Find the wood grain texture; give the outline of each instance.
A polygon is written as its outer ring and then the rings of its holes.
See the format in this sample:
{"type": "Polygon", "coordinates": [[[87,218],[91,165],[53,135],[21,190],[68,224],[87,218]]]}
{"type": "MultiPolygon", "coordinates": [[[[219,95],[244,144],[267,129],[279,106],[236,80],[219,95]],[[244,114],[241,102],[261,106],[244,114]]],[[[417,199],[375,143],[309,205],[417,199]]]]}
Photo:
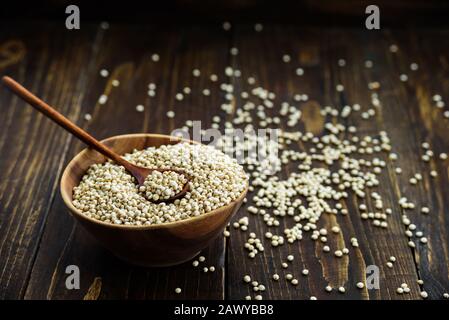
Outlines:
{"type": "MultiPolygon", "coordinates": [[[[338,224],[343,232],[328,237],[332,253],[322,253],[322,244],[307,239],[275,249],[265,243],[265,255],[258,254],[255,259],[249,259],[243,246],[251,231],[264,241],[265,223],[247,212],[248,202],[235,217],[249,216],[249,229],[246,233],[230,228],[231,238],[218,238],[205,252],[206,262],[200,266],[216,266],[216,272],[206,274],[189,263],[169,268],[143,268],[130,266],[118,260],[94,241],[68,214],[57,188],[63,166],[85,146],[5,92],[0,93],[0,104],[4,112],[0,118],[0,298],[55,299],[240,299],[255,293],[241,279],[246,273],[265,285],[264,299],[307,299],[313,295],[320,299],[419,299],[419,289],[427,290],[431,299],[441,299],[443,293],[449,291],[449,198],[447,194],[449,183],[448,161],[438,159],[439,152],[449,152],[448,120],[443,117],[444,109],[434,107],[432,96],[437,93],[449,104],[449,47],[447,30],[387,30],[368,32],[352,29],[301,28],[290,26],[265,25],[262,33],[255,33],[252,25],[234,25],[231,32],[225,32],[218,26],[148,26],[112,24],[109,31],[86,25],[76,37],[50,25],[40,30],[21,28],[0,28],[0,52],[13,46],[21,53],[0,62],[0,73],[14,76],[56,106],[61,106],[61,112],[100,139],[119,134],[147,132],[168,134],[187,120],[201,120],[204,128],[210,126],[212,115],[228,116],[219,108],[225,95],[219,88],[225,67],[229,65],[242,70],[242,77],[233,79],[236,95],[234,105],[241,104],[240,92],[254,88],[246,82],[247,76],[256,76],[256,83],[275,92],[278,101],[291,101],[294,93],[308,94],[310,101],[300,104],[303,115],[298,128],[321,134],[325,120],[317,110],[329,104],[341,109],[346,104],[359,103],[364,111],[372,107],[369,82],[378,81],[381,106],[371,120],[362,120],[359,115],[350,116],[345,123],[358,126],[360,135],[376,135],[381,129],[388,132],[399,158],[395,163],[386,157],[387,169],[380,177],[382,187],[377,190],[383,197],[385,207],[392,208],[388,230],[377,228],[360,218],[359,199],[352,197],[342,204],[349,210],[349,215],[323,215],[319,224],[328,228],[338,224]],[[416,209],[405,211],[409,218],[427,236],[429,243],[412,249],[408,245],[398,200],[403,195],[416,203],[416,209]],[[374,264],[380,267],[380,290],[358,290],[354,283],[365,280],[365,267],[374,264]],[[65,267],[72,264],[79,265],[81,272],[81,290],[65,289],[65,267]],[[295,287],[284,281],[274,282],[270,277],[276,272],[282,277],[288,272],[298,278],[300,284],[295,287]],[[421,144],[426,141],[436,155],[429,163],[423,162],[421,144]],[[350,249],[349,258],[335,259],[332,252],[345,246],[350,249]],[[325,293],[324,286],[345,286],[347,294],[325,293]],[[407,295],[397,295],[394,290],[405,281],[413,291],[407,295]],[[185,86],[192,87],[192,93],[179,102],[174,96],[185,86]],[[409,183],[409,177],[418,172],[423,174],[423,181],[414,186],[409,183]],[[151,82],[157,83],[156,98],[147,97],[147,86],[151,82]],[[279,266],[292,253],[296,258],[286,270],[279,266]],[[354,250],[350,245],[350,237],[357,237],[361,246],[354,250]],[[398,258],[393,268],[387,268],[386,263],[390,255],[398,258]],[[110,71],[109,78],[101,78],[98,73],[103,67],[110,71]],[[109,95],[106,104],[100,105],[97,100],[101,94],[109,95]],[[237,56],[229,56],[229,49],[234,46],[240,50],[237,56]],[[293,60],[287,64],[282,61],[282,54],[290,54],[293,60]],[[301,78],[294,74],[299,65],[306,71],[301,78]],[[431,209],[429,215],[420,214],[420,208],[425,205],[431,209]],[[152,53],[158,53],[162,59],[158,62],[150,61],[152,53]],[[216,84],[208,79],[212,72],[220,77],[216,84]],[[401,73],[409,74],[408,82],[398,81],[401,73]],[[398,44],[399,52],[390,53],[389,45],[398,44]],[[193,68],[200,68],[201,77],[192,77],[193,68]],[[409,70],[412,61],[420,65],[416,72],[409,70]],[[137,104],[145,105],[144,113],[134,111],[137,104]],[[175,119],[165,117],[168,110],[176,111],[175,119]],[[342,83],[346,89],[339,94],[334,88],[342,83]],[[308,278],[300,275],[303,268],[311,270],[308,278]],[[336,65],[339,58],[346,59],[346,67],[336,65]],[[201,95],[201,89],[211,89],[211,96],[201,95]],[[373,68],[367,68],[363,65],[368,59],[373,61],[373,68]],[[438,178],[430,178],[430,169],[438,172],[438,178]],[[121,81],[118,87],[111,86],[113,78],[121,81]],[[83,119],[85,113],[93,114],[90,122],[83,119]],[[395,174],[395,167],[402,167],[403,174],[395,174]],[[178,295],[173,292],[176,286],[184,290],[178,295]],[[419,278],[425,282],[421,287],[416,283],[419,278]],[[11,178],[11,169],[20,173],[11,178]]],[[[369,208],[373,208],[373,201],[368,197],[364,201],[369,208]]],[[[288,166],[282,176],[295,169],[288,166]]],[[[281,221],[287,227],[291,220],[281,221]]]]}
{"type": "MultiPolygon", "coordinates": [[[[0,262],[0,297],[4,299],[13,299],[23,297],[29,276],[39,244],[47,214],[56,194],[58,179],[61,172],[71,137],[50,124],[43,116],[38,115],[17,98],[8,93],[2,88],[0,103],[2,110],[0,121],[1,134],[0,139],[0,262]]],[[[2,61],[0,65],[0,73],[14,76],[33,90],[40,92],[43,97],[50,102],[60,106],[62,111],[71,119],[77,119],[80,114],[79,106],[83,99],[83,93],[88,84],[89,62],[92,57],[92,47],[90,43],[96,41],[88,28],[68,39],[66,30],[60,28],[53,28],[49,25],[43,24],[39,33],[35,34],[32,26],[25,24],[18,30],[5,25],[1,26],[0,41],[2,48],[2,61]],[[9,53],[5,55],[6,46],[9,53]]]]}
{"type": "Polygon", "coordinates": [[[403,194],[412,199],[418,204],[417,209],[408,214],[412,222],[417,226],[417,230],[423,231],[428,239],[428,245],[422,245],[415,237],[416,248],[413,252],[419,277],[424,281],[423,290],[429,293],[429,297],[435,299],[441,299],[444,292],[448,292],[449,272],[449,214],[448,209],[449,199],[447,195],[448,185],[448,162],[439,158],[441,152],[447,153],[449,148],[449,138],[447,133],[449,121],[442,116],[447,107],[441,109],[436,107],[432,99],[434,94],[439,94],[443,97],[443,101],[447,102],[449,85],[448,79],[449,71],[448,62],[449,60],[447,38],[449,34],[447,31],[426,31],[418,34],[411,33],[393,34],[388,32],[385,36],[384,42],[397,43],[400,49],[397,54],[390,57],[385,67],[398,73],[405,73],[409,75],[409,80],[405,83],[400,83],[393,77],[384,80],[391,87],[396,87],[394,96],[389,96],[389,100],[396,99],[396,103],[403,106],[386,120],[395,131],[398,141],[402,141],[401,146],[404,150],[401,165],[403,172],[400,182],[403,194]],[[425,142],[429,143],[435,155],[429,162],[424,162],[421,158],[425,151],[421,144],[425,142]],[[423,173],[423,181],[414,186],[408,183],[408,179],[418,172],[423,173]],[[421,66],[417,72],[410,71],[409,66],[412,60],[421,66]],[[423,214],[419,211],[424,206],[430,208],[430,214],[423,214]],[[405,130],[398,130],[397,123],[403,123],[409,127],[405,130]],[[435,179],[430,176],[430,170],[434,170],[439,174],[435,179]],[[433,50],[429,50],[429,45],[439,43],[433,50]]]}
{"type": "MultiPolygon", "coordinates": [[[[360,219],[359,204],[364,203],[372,210],[372,200],[361,201],[355,197],[351,197],[345,204],[351,214],[344,216],[322,215],[319,227],[341,226],[342,233],[338,235],[330,235],[328,243],[332,251],[346,247],[351,248],[350,258],[337,259],[330,253],[323,253],[321,244],[305,239],[298,244],[274,249],[267,243],[269,262],[264,256],[252,261],[240,249],[245,240],[244,236],[236,235],[237,241],[231,237],[231,244],[235,244],[229,252],[229,279],[231,283],[229,296],[236,299],[248,294],[248,288],[237,285],[245,273],[255,274],[256,279],[268,279],[266,299],[306,299],[313,295],[320,299],[384,299],[417,298],[418,292],[416,271],[412,256],[407,244],[399,212],[395,209],[389,230],[379,229],[360,219]],[[356,282],[365,280],[366,276],[365,268],[370,265],[377,265],[380,269],[380,290],[360,290],[355,287],[356,282]],[[286,273],[291,273],[300,280],[298,287],[272,281],[270,276],[274,273],[279,273],[282,279],[286,273]],[[414,293],[408,297],[396,295],[394,290],[403,282],[408,283],[414,293]],[[323,288],[329,284],[335,288],[343,285],[346,289],[346,295],[336,293],[328,294],[323,288]],[[285,260],[289,253],[298,258],[285,271],[278,267],[285,260]],[[398,260],[393,271],[386,267],[389,256],[396,256],[398,260]],[[361,247],[352,251],[350,244],[350,238],[355,236],[360,241],[361,247]],[[309,277],[303,277],[300,273],[303,268],[310,269],[309,277]],[[241,260],[246,260],[245,268],[241,267],[241,260]],[[265,268],[257,268],[257,265],[265,265],[265,268]]],[[[282,101],[288,101],[295,94],[307,93],[312,100],[300,106],[304,112],[301,125],[307,130],[319,134],[322,130],[323,118],[309,110],[320,105],[330,105],[340,108],[347,104],[359,103],[365,106],[370,102],[367,82],[360,67],[364,62],[363,52],[350,49],[346,44],[364,42],[362,33],[352,35],[348,32],[329,31],[325,33],[315,30],[301,30],[267,27],[262,34],[256,36],[249,30],[241,31],[236,44],[248,60],[242,62],[243,74],[260,74],[259,82],[263,87],[274,88],[277,97],[282,101]],[[251,55],[261,43],[274,50],[267,49],[255,57],[251,55]],[[345,68],[337,68],[337,60],[344,57],[350,64],[345,68]],[[295,75],[296,66],[302,66],[306,73],[301,78],[295,75]],[[282,54],[290,54],[293,58],[289,64],[282,62],[282,54]],[[335,91],[336,84],[344,84],[346,90],[341,94],[335,91]],[[265,65],[264,61],[272,61],[269,65],[261,69],[265,65]]],[[[394,192],[389,176],[382,176],[382,194],[386,207],[397,208],[397,200],[392,196],[394,192]]],[[[373,134],[385,128],[359,119],[348,124],[358,126],[362,134],[373,134]]],[[[256,234],[263,236],[266,226],[255,220],[254,225],[256,234]]],[[[374,52],[386,49],[382,48],[371,48],[374,52]]],[[[286,170],[294,170],[293,165],[286,170]]]]}
{"type": "MultiPolygon", "coordinates": [[[[217,95],[209,97],[197,96],[188,97],[182,102],[175,102],[174,95],[187,85],[198,90],[203,87],[210,86],[210,80],[192,78],[192,68],[200,67],[203,74],[219,73],[224,68],[227,55],[227,42],[220,38],[223,34],[211,34],[198,28],[189,29],[180,33],[176,30],[165,30],[148,27],[137,27],[131,30],[119,27],[111,27],[100,44],[96,72],[103,68],[108,69],[113,76],[108,80],[95,76],[96,82],[86,94],[88,98],[82,110],[93,115],[92,121],[84,124],[88,131],[100,138],[122,133],[139,132],[169,133],[174,129],[183,125],[183,121],[190,119],[206,118],[211,111],[208,105],[219,107],[217,95]],[[150,82],[157,83],[156,98],[150,98],[147,94],[147,87],[150,82]],[[108,102],[104,105],[96,104],[98,98],[104,91],[109,95],[108,102]],[[177,115],[176,119],[168,119],[165,114],[169,110],[174,110],[177,115]],[[162,59],[156,63],[150,59],[152,53],[158,53],[162,59]],[[142,103],[145,107],[145,113],[136,112],[135,106],[142,103]],[[120,81],[120,87],[112,87],[110,83],[114,78],[120,81]]],[[[101,299],[116,298],[153,299],[180,298],[220,299],[224,297],[224,239],[220,237],[203,253],[208,260],[198,268],[193,268],[190,262],[171,268],[147,269],[128,266],[102,250],[92,243],[92,239],[86,239],[86,234],[74,224],[73,220],[66,217],[65,207],[58,196],[51,210],[41,246],[25,297],[56,299],[63,298],[78,299],[83,298],[97,278],[101,278],[101,293],[97,296],[101,299]],[[79,265],[84,278],[81,290],[66,291],[64,281],[65,277],[64,270],[69,263],[79,265]],[[201,268],[214,265],[216,272],[203,273],[201,268]],[[178,295],[173,291],[177,287],[183,287],[183,293],[178,295]],[[63,234],[63,241],[56,240],[63,234]],[[62,215],[64,220],[58,220],[62,215]],[[55,248],[55,241],[59,244],[55,248]]],[[[75,141],[68,151],[71,157],[84,146],[75,141]]],[[[210,88],[216,93],[218,89],[216,84],[215,88],[210,88]]]]}
{"type": "MultiPolygon", "coordinates": [[[[392,141],[393,152],[398,152],[400,142],[388,122],[392,111],[400,108],[383,96],[383,79],[379,79],[380,68],[386,64],[385,58],[389,53],[388,48],[389,44],[383,44],[381,34],[347,33],[337,31],[329,38],[329,42],[339,46],[340,50],[337,54],[350,62],[348,67],[341,68],[334,62],[334,72],[337,76],[336,83],[342,83],[345,87],[345,91],[340,95],[341,105],[359,103],[362,107],[362,112],[372,108],[376,109],[376,116],[368,120],[364,120],[358,115],[349,119],[349,124],[358,126],[360,134],[376,135],[383,130],[387,131],[392,141]],[[368,89],[368,82],[379,81],[382,87],[379,97],[381,103],[381,107],[374,107],[370,100],[372,91],[368,89]],[[354,49],[343,50],[345,43],[350,43],[355,41],[362,44],[354,49]],[[364,67],[364,62],[369,59],[374,61],[374,66],[368,69],[364,67]]],[[[387,157],[383,157],[388,166],[387,171],[380,176],[380,187],[375,190],[381,195],[386,208],[391,208],[393,212],[388,219],[389,228],[385,230],[374,227],[367,222],[363,221],[363,233],[358,232],[357,238],[363,238],[370,244],[364,249],[363,256],[370,256],[367,264],[377,264],[381,270],[381,287],[379,291],[369,291],[371,298],[376,298],[389,299],[417,299],[419,295],[416,272],[411,250],[408,246],[407,239],[404,235],[405,228],[401,220],[402,211],[398,208],[398,200],[402,195],[398,190],[394,165],[387,157]],[[395,291],[403,283],[407,283],[412,290],[410,296],[398,296],[395,291]],[[391,270],[386,265],[390,256],[396,257],[397,261],[391,270]]],[[[376,211],[373,199],[369,197],[365,203],[370,211],[376,211]]],[[[358,204],[354,203],[354,208],[358,208],[358,204]]]]}

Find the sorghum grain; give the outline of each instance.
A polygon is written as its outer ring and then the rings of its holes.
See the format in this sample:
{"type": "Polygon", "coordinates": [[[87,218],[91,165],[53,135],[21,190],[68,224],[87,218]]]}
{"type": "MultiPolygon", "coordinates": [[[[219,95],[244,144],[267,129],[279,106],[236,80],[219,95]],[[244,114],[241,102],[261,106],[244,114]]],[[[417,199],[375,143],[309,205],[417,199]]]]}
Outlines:
{"type": "Polygon", "coordinates": [[[143,150],[124,155],[125,159],[139,166],[150,168],[162,168],[182,170],[191,178],[189,182],[190,191],[181,199],[177,199],[172,203],[160,203],[156,204],[149,201],[141,193],[135,180],[124,168],[110,161],[102,164],[95,164],[90,167],[78,186],[73,189],[73,203],[75,207],[89,217],[113,224],[142,225],[158,224],[176,221],[198,216],[228,204],[239,197],[246,187],[247,177],[241,166],[234,160],[220,151],[208,146],[196,144],[180,143],[173,145],[165,145],[158,148],[151,147],[143,150]]]}

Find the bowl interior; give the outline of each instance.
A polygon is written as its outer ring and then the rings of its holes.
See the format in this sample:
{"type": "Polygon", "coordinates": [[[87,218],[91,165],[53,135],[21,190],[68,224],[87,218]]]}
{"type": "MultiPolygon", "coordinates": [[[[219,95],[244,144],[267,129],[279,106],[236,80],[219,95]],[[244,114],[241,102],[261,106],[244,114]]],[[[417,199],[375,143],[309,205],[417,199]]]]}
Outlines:
{"type": "MultiPolygon", "coordinates": [[[[98,152],[90,148],[85,149],[72,159],[64,171],[61,182],[61,192],[63,198],[72,210],[76,210],[71,203],[73,199],[73,188],[79,184],[81,179],[89,167],[96,163],[103,163],[108,159],[98,152]]],[[[148,147],[158,147],[162,145],[167,145],[179,143],[181,141],[192,143],[194,141],[185,140],[172,136],[153,134],[129,134],[125,135],[115,136],[101,141],[116,152],[122,155],[133,151],[134,149],[141,150],[148,147]]]]}

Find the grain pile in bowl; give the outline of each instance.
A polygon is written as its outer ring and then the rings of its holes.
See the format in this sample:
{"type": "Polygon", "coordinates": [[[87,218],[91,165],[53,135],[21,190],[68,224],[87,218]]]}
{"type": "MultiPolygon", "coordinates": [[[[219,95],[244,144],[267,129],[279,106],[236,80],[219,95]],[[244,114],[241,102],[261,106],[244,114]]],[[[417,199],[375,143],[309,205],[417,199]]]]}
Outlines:
{"type": "Polygon", "coordinates": [[[144,182],[143,186],[139,186],[139,191],[144,192],[147,199],[154,201],[154,202],[167,200],[181,192],[184,186],[188,181],[187,177],[183,174],[172,171],[166,171],[162,172],[158,171],[154,171],[148,175],[144,182]]]}
{"type": "Polygon", "coordinates": [[[226,205],[239,197],[247,185],[247,177],[242,167],[234,160],[220,151],[208,146],[184,143],[179,143],[174,145],[165,145],[158,148],[150,147],[144,150],[136,150],[123,156],[127,160],[139,166],[150,168],[163,168],[177,170],[183,170],[190,178],[189,184],[190,190],[182,199],[178,199],[171,203],[153,203],[147,200],[144,193],[140,190],[135,180],[124,168],[111,161],[101,164],[94,164],[89,168],[79,184],[73,191],[73,205],[88,217],[114,224],[137,225],[150,225],[178,221],[203,214],[226,205]]]}

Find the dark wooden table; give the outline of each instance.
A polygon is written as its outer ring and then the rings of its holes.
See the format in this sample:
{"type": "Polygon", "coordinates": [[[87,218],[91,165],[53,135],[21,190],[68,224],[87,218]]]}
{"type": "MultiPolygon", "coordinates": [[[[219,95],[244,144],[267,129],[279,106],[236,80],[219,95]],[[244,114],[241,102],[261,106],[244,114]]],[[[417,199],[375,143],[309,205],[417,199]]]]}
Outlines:
{"type": "MultiPolygon", "coordinates": [[[[275,92],[280,99],[289,99],[298,90],[309,95],[310,101],[301,105],[304,111],[300,126],[315,133],[322,132],[322,121],[316,106],[353,104],[370,105],[371,93],[367,86],[370,81],[378,81],[381,86],[378,91],[383,110],[369,121],[350,119],[364,134],[387,130],[400,157],[396,165],[389,161],[387,173],[382,174],[380,191],[386,205],[394,209],[388,229],[376,228],[360,218],[356,199],[351,196],[347,202],[349,216],[323,216],[319,225],[327,226],[338,222],[343,232],[330,241],[349,244],[349,239],[356,235],[361,247],[342,260],[323,255],[315,242],[306,240],[274,249],[266,244],[266,252],[250,260],[242,247],[249,234],[232,229],[230,238],[219,237],[204,253],[208,264],[217,267],[215,272],[204,273],[189,263],[174,267],[148,269],[130,266],[120,261],[98,245],[69,215],[59,195],[59,180],[63,169],[70,159],[85,146],[2,88],[0,97],[0,299],[241,299],[253,292],[241,279],[247,273],[265,285],[264,299],[308,299],[312,294],[319,299],[420,299],[418,279],[425,281],[420,290],[426,290],[432,299],[441,299],[449,289],[449,203],[448,162],[439,160],[438,154],[449,150],[449,119],[443,118],[443,110],[434,107],[432,96],[439,93],[449,104],[449,30],[428,29],[367,31],[354,29],[309,29],[290,26],[265,25],[263,32],[255,33],[252,25],[235,25],[230,32],[223,31],[220,25],[196,26],[129,26],[113,24],[105,31],[96,24],[83,24],[80,31],[67,31],[61,23],[22,23],[17,25],[3,24],[0,29],[0,73],[11,75],[98,138],[134,132],[169,133],[187,120],[201,120],[204,126],[210,126],[212,115],[226,116],[219,106],[225,100],[218,83],[212,84],[207,76],[215,72],[223,80],[223,70],[229,65],[240,68],[243,77],[232,79],[237,91],[248,90],[247,77],[254,75],[259,84],[275,92]],[[430,241],[413,249],[408,246],[397,200],[404,195],[417,204],[417,208],[407,214],[430,241]],[[380,290],[356,289],[355,282],[365,279],[365,267],[374,264],[380,267],[380,290]],[[290,251],[296,258],[288,270],[298,277],[299,285],[295,287],[285,281],[273,282],[270,276],[275,272],[284,275],[280,263],[290,251]],[[81,289],[68,291],[65,286],[67,265],[78,265],[81,273],[81,289]],[[428,163],[419,160],[423,152],[420,144],[427,141],[437,156],[428,163]],[[187,84],[195,91],[180,103],[173,96],[187,84]],[[323,288],[329,283],[334,286],[345,285],[346,293],[326,293],[323,288]],[[407,180],[416,172],[423,172],[423,182],[413,187],[407,180]],[[408,283],[412,293],[405,295],[396,294],[396,289],[402,282],[408,283]],[[157,83],[156,98],[147,97],[146,88],[149,82],[157,83]],[[392,254],[398,260],[391,270],[385,264],[392,254]],[[98,98],[104,92],[110,97],[105,105],[98,104],[98,98]],[[176,119],[169,119],[164,115],[169,108],[176,111],[176,119]],[[109,69],[111,76],[106,79],[98,75],[102,68],[109,69]],[[193,68],[200,68],[202,75],[199,79],[191,76],[193,68]],[[303,67],[306,73],[301,77],[294,75],[297,66],[303,67]],[[430,213],[424,216],[418,210],[423,205],[430,207],[430,213]],[[287,64],[281,61],[284,53],[290,54],[293,60],[287,64]],[[345,92],[339,93],[334,89],[339,82],[345,85],[345,92]],[[137,113],[134,107],[139,104],[145,105],[145,113],[137,113]],[[232,46],[239,47],[239,56],[229,55],[232,46]],[[412,72],[408,66],[413,62],[419,63],[419,70],[412,72]],[[375,63],[372,69],[365,68],[364,63],[368,58],[375,63]],[[311,271],[308,277],[301,276],[300,272],[305,266],[311,271]],[[152,53],[158,53],[162,59],[156,63],[151,60],[152,53]],[[209,98],[199,93],[204,88],[211,88],[209,98]],[[348,65],[339,68],[337,60],[345,58],[348,65]],[[398,44],[397,54],[389,51],[390,44],[398,44]],[[409,81],[398,80],[401,73],[409,74],[409,81]],[[433,180],[429,175],[430,168],[440,175],[433,180]],[[403,174],[394,174],[395,166],[402,166],[403,174]],[[111,79],[119,79],[120,87],[111,86],[111,79]],[[83,120],[86,113],[92,114],[92,121],[83,120]],[[174,291],[177,286],[184,289],[178,296],[174,291]]],[[[262,222],[246,212],[247,203],[236,216],[250,216],[250,229],[262,237],[264,230],[262,222]]]]}

